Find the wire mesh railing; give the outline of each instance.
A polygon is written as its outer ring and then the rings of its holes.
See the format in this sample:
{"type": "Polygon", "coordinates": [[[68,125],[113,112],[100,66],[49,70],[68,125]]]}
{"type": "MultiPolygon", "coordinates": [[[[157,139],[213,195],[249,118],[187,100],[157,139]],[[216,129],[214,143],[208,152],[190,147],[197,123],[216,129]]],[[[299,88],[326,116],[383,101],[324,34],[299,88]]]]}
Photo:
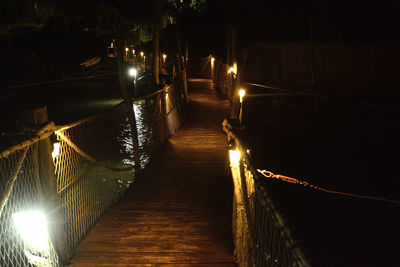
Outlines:
{"type": "MultiPolygon", "coordinates": [[[[134,179],[134,167],[132,138],[127,115],[127,108],[124,102],[102,113],[68,125],[58,126],[50,123],[36,134],[33,138],[0,153],[0,266],[65,266],[77,246],[102,215],[131,185],[134,179]]],[[[140,154],[140,167],[144,168],[160,145],[179,127],[184,102],[178,99],[182,94],[180,86],[165,86],[164,88],[150,95],[134,101],[134,107],[140,154]]]]}
{"type": "Polygon", "coordinates": [[[247,151],[238,137],[234,126],[226,118],[223,123],[223,129],[226,133],[228,137],[228,142],[231,146],[229,151],[230,161],[230,165],[234,187],[233,216],[233,231],[235,247],[235,260],[239,266],[297,266],[309,266],[300,249],[291,236],[281,217],[272,204],[263,185],[261,184],[259,174],[255,168],[247,151]]]}

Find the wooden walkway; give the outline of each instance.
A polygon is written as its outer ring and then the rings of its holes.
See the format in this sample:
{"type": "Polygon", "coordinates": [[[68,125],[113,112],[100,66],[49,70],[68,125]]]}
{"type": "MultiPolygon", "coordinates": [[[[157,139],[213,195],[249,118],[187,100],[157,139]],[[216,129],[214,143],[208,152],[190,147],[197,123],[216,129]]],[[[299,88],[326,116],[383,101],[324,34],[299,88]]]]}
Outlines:
{"type": "Polygon", "coordinates": [[[224,117],[228,115],[228,101],[219,99],[209,80],[192,79],[189,84],[190,100],[189,116],[183,125],[162,149],[158,155],[139,177],[134,182],[133,188],[109,210],[78,248],[72,261],[72,266],[152,266],[156,265],[183,266],[235,266],[233,259],[233,244],[231,230],[232,190],[230,178],[224,175],[226,152],[226,138],[221,129],[221,123],[224,117]]]}

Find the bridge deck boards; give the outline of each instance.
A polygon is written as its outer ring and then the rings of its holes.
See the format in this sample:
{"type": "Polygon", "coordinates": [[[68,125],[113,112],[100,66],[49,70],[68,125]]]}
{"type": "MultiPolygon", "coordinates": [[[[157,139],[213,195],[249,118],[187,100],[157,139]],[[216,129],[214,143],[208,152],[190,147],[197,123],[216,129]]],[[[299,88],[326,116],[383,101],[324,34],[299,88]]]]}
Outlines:
{"type": "Polygon", "coordinates": [[[231,217],[232,191],[230,179],[224,175],[226,151],[226,140],[220,126],[223,118],[228,113],[228,102],[218,98],[210,82],[206,80],[194,80],[189,83],[190,95],[189,115],[184,124],[161,150],[141,175],[134,182],[134,186],[110,209],[79,246],[72,261],[72,266],[149,266],[158,265],[183,266],[235,266],[233,259],[233,249],[231,233],[231,217]]]}

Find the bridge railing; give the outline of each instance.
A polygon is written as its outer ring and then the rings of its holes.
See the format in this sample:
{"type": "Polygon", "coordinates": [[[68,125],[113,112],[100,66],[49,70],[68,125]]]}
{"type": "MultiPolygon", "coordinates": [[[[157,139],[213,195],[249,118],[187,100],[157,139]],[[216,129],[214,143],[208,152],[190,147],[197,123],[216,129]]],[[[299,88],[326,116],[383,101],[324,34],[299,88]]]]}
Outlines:
{"type": "Polygon", "coordinates": [[[240,131],[239,123],[225,119],[223,123],[223,129],[226,133],[228,138],[230,165],[234,187],[233,216],[233,231],[235,247],[235,259],[239,266],[291,266],[296,267],[305,266],[309,266],[300,249],[292,237],[282,218],[276,210],[270,200],[264,186],[247,150],[238,136],[240,131]]]}
{"type": "MultiPolygon", "coordinates": [[[[35,133],[33,137],[0,153],[0,266],[64,266],[72,256],[76,247],[104,213],[130,186],[135,177],[132,140],[126,107],[123,102],[104,112],[68,125],[58,126],[50,123],[35,133]]],[[[182,93],[178,83],[174,86],[166,86],[160,90],[147,96],[134,100],[134,109],[136,116],[141,169],[145,167],[151,157],[160,146],[179,126],[183,111],[182,93]]]]}

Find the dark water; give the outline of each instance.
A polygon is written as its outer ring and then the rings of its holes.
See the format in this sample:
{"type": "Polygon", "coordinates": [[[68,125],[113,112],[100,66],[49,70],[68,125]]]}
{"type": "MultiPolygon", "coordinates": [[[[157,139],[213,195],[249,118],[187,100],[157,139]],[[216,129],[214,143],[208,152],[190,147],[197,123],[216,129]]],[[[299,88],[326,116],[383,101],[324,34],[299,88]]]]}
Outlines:
{"type": "MultiPolygon", "coordinates": [[[[257,167],[311,182],[313,184],[334,190],[400,200],[400,184],[397,153],[400,149],[400,126],[393,121],[394,116],[377,119],[360,119],[354,116],[337,115],[338,112],[329,112],[315,111],[291,105],[286,100],[264,99],[246,99],[244,117],[244,122],[247,127],[245,133],[253,157],[257,163],[257,167]]],[[[398,266],[397,254],[399,250],[400,230],[400,205],[376,201],[352,198],[329,194],[274,180],[266,180],[265,184],[272,199],[304,251],[312,266],[398,266]]],[[[360,113],[359,109],[348,107],[349,112],[360,113]]]]}

